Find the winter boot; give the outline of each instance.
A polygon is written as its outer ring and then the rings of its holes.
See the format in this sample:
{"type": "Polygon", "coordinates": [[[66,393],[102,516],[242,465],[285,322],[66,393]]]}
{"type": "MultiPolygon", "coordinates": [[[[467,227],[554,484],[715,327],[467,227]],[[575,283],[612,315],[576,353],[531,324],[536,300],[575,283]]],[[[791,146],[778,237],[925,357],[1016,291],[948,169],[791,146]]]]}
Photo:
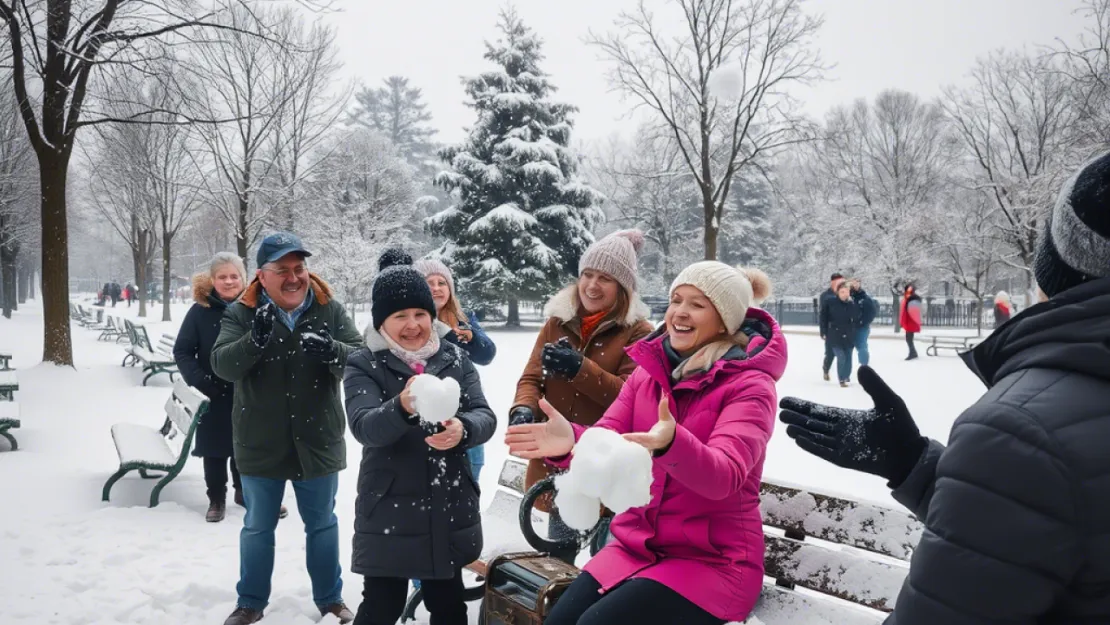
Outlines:
{"type": "MultiPolygon", "coordinates": [[[[234,502],[241,507],[246,507],[241,489],[235,489],[234,494],[234,502]]],[[[279,510],[278,519],[285,519],[288,515],[288,509],[283,505],[281,505],[279,510]]]]}
{"type": "Polygon", "coordinates": [[[263,612],[243,607],[237,607],[225,621],[223,625],[249,625],[257,622],[263,618],[263,612]]]}
{"type": "Polygon", "coordinates": [[[206,514],[206,521],[210,523],[214,523],[222,521],[226,516],[226,501],[212,501],[206,514]]]}
{"type": "Polygon", "coordinates": [[[344,603],[340,602],[332,605],[320,607],[320,611],[323,617],[329,614],[336,616],[341,624],[346,624],[350,623],[354,620],[355,616],[344,603]]]}
{"type": "Polygon", "coordinates": [[[848,381],[842,381],[841,380],[840,385],[843,388],[847,388],[850,386],[850,382],[848,381]]]}
{"type": "Polygon", "coordinates": [[[829,371],[824,371],[823,373],[823,377],[824,381],[830,381],[830,375],[829,371]]]}

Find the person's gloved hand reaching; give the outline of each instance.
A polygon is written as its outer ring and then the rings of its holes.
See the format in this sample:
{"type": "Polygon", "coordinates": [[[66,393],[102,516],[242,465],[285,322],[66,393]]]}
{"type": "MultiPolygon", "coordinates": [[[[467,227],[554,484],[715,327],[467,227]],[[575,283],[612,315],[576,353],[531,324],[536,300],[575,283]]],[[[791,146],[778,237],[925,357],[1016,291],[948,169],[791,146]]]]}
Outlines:
{"type": "Polygon", "coordinates": [[[839,466],[869,473],[885,478],[891,488],[896,488],[903,483],[924,452],[927,441],[920,433],[904,402],[870,367],[862,366],[858,372],[858,379],[862,387],[873,399],[875,406],[872,410],[853,410],[822,405],[792,397],[782,398],[780,420],[788,426],[786,433],[804,450],[839,466]]]}
{"type": "Polygon", "coordinates": [[[301,340],[302,349],[308,355],[324,363],[334,363],[338,358],[338,352],[334,340],[331,336],[328,325],[325,321],[320,330],[315,332],[310,332],[302,335],[301,340]]]}
{"type": "Polygon", "coordinates": [[[251,337],[253,342],[257,347],[262,348],[267,345],[273,332],[275,317],[274,305],[270,302],[266,302],[258,307],[252,322],[251,337]]]}
{"type": "Polygon", "coordinates": [[[542,357],[543,367],[549,371],[556,373],[567,379],[574,379],[578,374],[581,368],[583,360],[583,355],[572,347],[565,337],[554,343],[546,343],[543,348],[542,357]]]}

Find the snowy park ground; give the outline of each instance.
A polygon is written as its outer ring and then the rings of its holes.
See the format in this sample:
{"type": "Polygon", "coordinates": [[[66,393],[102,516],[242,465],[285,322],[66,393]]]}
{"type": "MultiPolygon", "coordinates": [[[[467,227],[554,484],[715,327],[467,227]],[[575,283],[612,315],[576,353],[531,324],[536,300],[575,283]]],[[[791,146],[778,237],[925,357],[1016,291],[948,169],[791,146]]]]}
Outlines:
{"type": "MultiPolygon", "coordinates": [[[[170,386],[167,375],[158,376],[144,389],[138,368],[122,368],[123,345],[95,341],[97,333],[72,325],[76,369],[41,364],[42,315],[36,302],[30,302],[9,320],[0,320],[0,351],[12,351],[21,389],[16,395],[22,410],[22,427],[15,431],[21,450],[8,453],[6,441],[0,440],[0,616],[3,625],[62,625],[141,623],[145,625],[216,625],[234,608],[238,575],[238,537],[244,510],[233,505],[225,522],[209,525],[203,518],[207,505],[201,463],[194,459],[163,492],[157,509],[146,508],[152,483],[131,474],[113,488],[111,504],[99,501],[103,484],[119,465],[108,429],[120,420],[160,427],[170,386]]],[[[905,345],[899,340],[872,341],[872,366],[905,398],[924,434],[945,441],[954,418],[983,392],[982,386],[953,355],[904,363],[905,345]]],[[[292,514],[279,525],[272,597],[265,621],[269,625],[306,625],[318,621],[304,566],[303,530],[290,488],[285,497],[292,514]]],[[[489,503],[506,450],[501,441],[517,379],[534,343],[535,331],[493,331],[489,332],[499,348],[494,364],[480,369],[489,402],[499,417],[499,430],[486,448],[487,464],[482,474],[483,506],[489,503]]],[[[895,505],[881,479],[837,469],[797,449],[778,424],[767,455],[764,476],[895,505]]],[[[821,343],[815,336],[788,333],[789,365],[778,392],[848,407],[869,407],[869,399],[859,386],[843,389],[820,378],[821,343]]],[[[349,468],[341,474],[337,508],[340,524],[342,565],[349,567],[359,445],[349,438],[349,468]]],[[[189,305],[175,304],[172,323],[146,323],[152,340],[174,331],[189,305]]],[[[361,578],[346,571],[344,598],[354,610],[361,601],[361,578]]],[[[487,542],[504,540],[505,526],[487,523],[487,542]]],[[[122,304],[108,312],[132,317],[138,310],[122,304]]],[[[161,306],[155,306],[150,317],[160,318],[161,306]]],[[[471,607],[471,623],[477,622],[476,606],[471,607]]]]}

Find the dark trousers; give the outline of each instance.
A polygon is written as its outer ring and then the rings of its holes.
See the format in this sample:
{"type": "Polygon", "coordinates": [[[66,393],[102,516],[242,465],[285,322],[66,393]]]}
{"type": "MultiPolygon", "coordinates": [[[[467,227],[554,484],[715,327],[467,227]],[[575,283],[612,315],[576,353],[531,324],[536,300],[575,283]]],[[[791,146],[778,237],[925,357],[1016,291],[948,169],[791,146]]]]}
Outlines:
{"type": "Polygon", "coordinates": [[[662,622],[661,617],[665,614],[665,622],[686,625],[723,625],[726,621],[712,615],[661,583],[646,579],[632,579],[624,582],[604,594],[599,594],[600,584],[588,573],[582,572],[559,599],[552,611],[544,621],[544,625],[639,625],[662,622]]]}
{"type": "Polygon", "coordinates": [[[838,381],[845,382],[850,380],[852,369],[852,346],[838,346],[833,348],[834,353],[837,361],[837,369],[838,381]]]}
{"type": "Polygon", "coordinates": [[[825,341],[823,367],[823,372],[828,373],[831,369],[835,356],[831,341],[826,339],[825,341]]]}
{"type": "MultiPolygon", "coordinates": [[[[407,597],[408,580],[403,578],[385,577],[364,577],[363,599],[354,621],[354,625],[395,625],[402,615],[407,597]]],[[[464,598],[464,588],[460,568],[451,579],[421,580],[424,604],[430,615],[429,625],[468,625],[467,608],[464,598]]]]}
{"type": "Polygon", "coordinates": [[[209,501],[226,501],[228,476],[228,467],[230,464],[230,470],[233,487],[237,490],[241,490],[241,477],[233,458],[222,458],[204,457],[203,462],[204,475],[209,501]]]}
{"type": "Polygon", "coordinates": [[[918,357],[915,346],[914,342],[914,338],[917,333],[907,332],[906,335],[906,340],[909,350],[909,357],[914,358],[918,357]]]}

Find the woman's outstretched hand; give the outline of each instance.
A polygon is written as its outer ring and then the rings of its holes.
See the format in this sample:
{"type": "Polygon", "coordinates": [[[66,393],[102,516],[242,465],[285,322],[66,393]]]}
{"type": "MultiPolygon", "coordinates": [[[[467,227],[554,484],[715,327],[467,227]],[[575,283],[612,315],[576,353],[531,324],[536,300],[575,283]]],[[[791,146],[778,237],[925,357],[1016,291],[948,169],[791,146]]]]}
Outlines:
{"type": "Polygon", "coordinates": [[[544,399],[540,399],[539,406],[549,419],[543,423],[512,425],[506,430],[505,441],[511,455],[524,459],[545,458],[562,456],[571,452],[575,442],[573,430],[570,423],[544,399]]]}
{"type": "Polygon", "coordinates": [[[633,432],[624,434],[623,439],[636,443],[653,452],[669,447],[674,440],[676,429],[676,423],[670,410],[667,395],[663,393],[658,408],[658,420],[648,432],[633,432]]]}

